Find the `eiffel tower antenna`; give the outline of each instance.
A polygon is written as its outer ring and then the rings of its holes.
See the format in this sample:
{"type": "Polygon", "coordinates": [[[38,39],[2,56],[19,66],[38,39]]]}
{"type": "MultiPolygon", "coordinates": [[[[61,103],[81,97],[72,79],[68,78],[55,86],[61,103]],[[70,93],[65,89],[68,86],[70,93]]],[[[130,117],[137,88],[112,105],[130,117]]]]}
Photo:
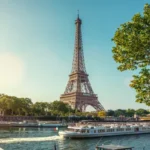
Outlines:
{"type": "Polygon", "coordinates": [[[79,9],[77,13],[78,19],[79,17],[79,9]]]}
{"type": "Polygon", "coordinates": [[[103,106],[101,104],[98,100],[98,98],[96,94],[94,94],[94,93],[88,78],[88,73],[87,75],[84,61],[83,47],[82,40],[81,27],[82,21],[79,17],[79,11],[77,17],[77,18],[75,21],[76,28],[75,39],[74,54],[72,66],[72,70],[70,75],[69,76],[69,80],[65,90],[64,94],[61,95],[60,100],[64,102],[65,103],[69,104],[72,108],[77,109],[81,111],[85,111],[87,106],[89,105],[93,107],[98,111],[99,110],[104,110],[103,106]]]}

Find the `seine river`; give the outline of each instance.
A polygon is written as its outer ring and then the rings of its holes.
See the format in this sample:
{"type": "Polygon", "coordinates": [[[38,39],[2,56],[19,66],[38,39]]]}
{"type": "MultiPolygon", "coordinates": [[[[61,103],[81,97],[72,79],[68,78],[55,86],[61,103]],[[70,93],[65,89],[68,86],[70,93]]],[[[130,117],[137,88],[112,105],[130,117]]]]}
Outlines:
{"type": "MultiPolygon", "coordinates": [[[[97,143],[98,145],[105,144],[116,144],[134,146],[134,150],[150,150],[150,134],[137,135],[127,136],[103,137],[105,138],[82,139],[78,140],[66,139],[64,139],[58,136],[58,132],[51,128],[2,128],[0,130],[0,147],[5,150],[53,150],[54,148],[54,144],[58,145],[57,146],[57,150],[95,150],[95,147],[97,143]],[[145,147],[145,149],[142,148],[145,147]]],[[[65,130],[63,129],[58,129],[61,130],[65,130]]]]}

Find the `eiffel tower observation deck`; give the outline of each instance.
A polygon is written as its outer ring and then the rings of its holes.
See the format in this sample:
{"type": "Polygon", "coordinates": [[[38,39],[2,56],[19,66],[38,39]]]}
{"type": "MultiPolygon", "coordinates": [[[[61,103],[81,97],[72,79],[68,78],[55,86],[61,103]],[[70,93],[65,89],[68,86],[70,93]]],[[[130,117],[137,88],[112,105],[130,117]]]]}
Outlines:
{"type": "Polygon", "coordinates": [[[102,110],[104,110],[104,108],[98,100],[98,98],[96,94],[94,94],[94,93],[88,78],[88,74],[86,73],[86,69],[85,67],[83,49],[82,40],[81,27],[82,21],[79,17],[79,14],[75,22],[76,27],[75,40],[74,54],[72,66],[72,70],[70,75],[69,76],[69,80],[66,87],[64,94],[63,93],[60,97],[60,101],[64,101],[62,102],[67,103],[73,108],[82,111],[82,112],[85,111],[87,106],[89,105],[96,109],[97,111],[102,110]]]}

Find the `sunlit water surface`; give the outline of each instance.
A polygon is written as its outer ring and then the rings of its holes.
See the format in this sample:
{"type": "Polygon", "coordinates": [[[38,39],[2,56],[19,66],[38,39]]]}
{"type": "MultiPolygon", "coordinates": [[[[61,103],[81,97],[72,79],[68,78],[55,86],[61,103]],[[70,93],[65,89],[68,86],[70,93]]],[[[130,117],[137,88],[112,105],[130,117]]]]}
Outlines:
{"type": "MultiPolygon", "coordinates": [[[[145,146],[145,150],[150,150],[150,134],[137,135],[125,136],[105,137],[101,138],[83,139],[74,140],[70,139],[64,139],[60,137],[59,138],[58,132],[52,128],[4,128],[0,128],[0,147],[4,149],[5,150],[53,150],[54,148],[54,144],[56,144],[58,150],[94,150],[97,143],[98,145],[105,144],[117,144],[133,146],[136,148],[133,150],[142,150],[145,146]]],[[[65,128],[63,129],[58,129],[61,130],[65,130],[65,128]]]]}

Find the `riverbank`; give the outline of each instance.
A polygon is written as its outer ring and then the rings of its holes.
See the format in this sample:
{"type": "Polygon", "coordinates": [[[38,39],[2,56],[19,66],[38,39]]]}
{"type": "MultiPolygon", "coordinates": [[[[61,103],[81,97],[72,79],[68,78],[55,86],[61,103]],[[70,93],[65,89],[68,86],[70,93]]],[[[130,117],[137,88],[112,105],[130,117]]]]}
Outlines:
{"type": "Polygon", "coordinates": [[[0,127],[32,127],[41,128],[52,127],[56,127],[54,128],[59,127],[65,127],[69,126],[65,123],[58,121],[38,121],[24,120],[26,121],[19,122],[5,121],[0,121],[0,127]]]}
{"type": "Polygon", "coordinates": [[[130,122],[121,121],[117,122],[119,121],[97,121],[89,120],[75,121],[77,122],[71,121],[67,122],[63,121],[64,122],[60,121],[47,121],[31,120],[25,120],[20,122],[16,121],[18,122],[10,121],[0,121],[0,127],[26,127],[43,128],[53,127],[52,128],[60,127],[75,126],[75,125],[77,126],[84,125],[82,126],[90,125],[94,126],[114,124],[121,124],[119,125],[126,124],[141,124],[150,123],[149,121],[134,121],[130,122]]]}

